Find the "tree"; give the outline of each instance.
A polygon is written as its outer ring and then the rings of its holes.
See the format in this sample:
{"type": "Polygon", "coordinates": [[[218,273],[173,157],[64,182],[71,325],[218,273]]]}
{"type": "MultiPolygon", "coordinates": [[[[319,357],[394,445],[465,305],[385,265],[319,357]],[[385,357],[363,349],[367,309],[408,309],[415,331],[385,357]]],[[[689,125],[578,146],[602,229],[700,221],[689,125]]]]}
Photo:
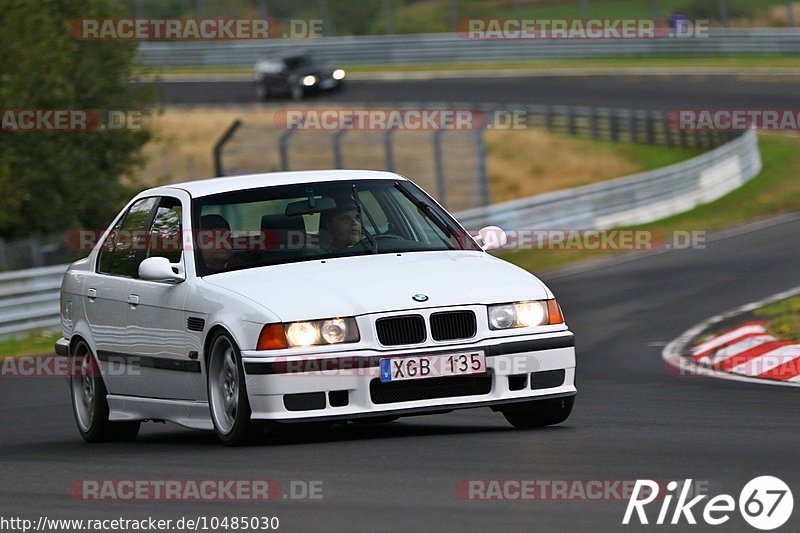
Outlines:
{"type": "MultiPolygon", "coordinates": [[[[69,23],[78,19],[120,16],[103,0],[4,0],[0,16],[0,111],[17,110],[122,110],[149,113],[153,95],[143,85],[128,83],[135,75],[136,41],[78,40],[69,33],[69,23]]],[[[105,228],[130,195],[132,183],[123,184],[121,177],[131,174],[142,161],[141,149],[151,136],[145,125],[140,129],[109,131],[0,131],[0,238],[18,238],[76,228],[105,228]]]]}

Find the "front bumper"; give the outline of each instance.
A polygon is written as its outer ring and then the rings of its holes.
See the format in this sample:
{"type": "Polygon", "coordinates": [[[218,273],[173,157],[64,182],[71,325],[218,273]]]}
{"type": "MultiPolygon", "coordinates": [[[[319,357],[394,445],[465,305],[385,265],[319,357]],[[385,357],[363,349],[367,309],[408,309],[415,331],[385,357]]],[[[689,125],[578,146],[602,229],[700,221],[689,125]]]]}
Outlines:
{"type": "Polygon", "coordinates": [[[345,353],[319,354],[309,356],[273,357],[264,352],[242,351],[249,400],[253,420],[305,421],[422,414],[485,406],[494,407],[533,400],[575,395],[575,359],[574,336],[568,330],[553,334],[524,336],[490,340],[464,345],[455,345],[437,349],[361,350],[345,353]],[[381,385],[379,362],[381,358],[473,352],[482,351],[486,358],[487,373],[479,376],[423,379],[381,385]]]}
{"type": "Polygon", "coordinates": [[[70,349],[70,341],[62,337],[56,340],[54,348],[55,352],[58,356],[68,356],[70,349]]]}

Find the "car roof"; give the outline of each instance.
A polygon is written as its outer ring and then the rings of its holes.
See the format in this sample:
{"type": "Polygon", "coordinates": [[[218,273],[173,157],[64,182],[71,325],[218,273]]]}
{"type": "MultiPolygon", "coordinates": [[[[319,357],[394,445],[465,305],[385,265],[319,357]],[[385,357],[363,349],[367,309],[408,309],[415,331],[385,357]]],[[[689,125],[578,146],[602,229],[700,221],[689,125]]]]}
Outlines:
{"type": "Polygon", "coordinates": [[[194,198],[225,192],[258,188],[269,186],[288,185],[302,183],[333,181],[364,180],[384,179],[389,180],[406,180],[406,178],[390,172],[366,170],[310,170],[302,171],[277,172],[223,177],[198,180],[172,184],[144,191],[141,195],[155,195],[169,192],[169,190],[180,189],[186,191],[194,198]]]}

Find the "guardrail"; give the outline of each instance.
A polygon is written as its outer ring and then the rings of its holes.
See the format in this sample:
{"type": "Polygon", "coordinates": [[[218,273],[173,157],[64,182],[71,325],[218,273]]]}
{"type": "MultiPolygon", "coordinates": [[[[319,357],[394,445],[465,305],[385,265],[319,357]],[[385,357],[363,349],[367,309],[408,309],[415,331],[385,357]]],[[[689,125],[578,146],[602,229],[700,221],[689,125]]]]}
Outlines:
{"type": "MultiPolygon", "coordinates": [[[[649,222],[688,210],[697,205],[712,201],[737,188],[758,174],[762,165],[755,131],[751,131],[734,140],[698,157],[661,169],[605,182],[472,209],[455,213],[456,218],[471,231],[489,225],[496,225],[511,230],[524,228],[595,229],[649,222]]],[[[59,289],[67,265],[0,273],[0,336],[40,329],[55,328],[59,323],[59,289]]]]}
{"type": "Polygon", "coordinates": [[[311,52],[322,61],[346,65],[367,64],[410,64],[448,62],[499,61],[582,57],[681,56],[758,55],[800,54],[800,28],[777,28],[772,29],[713,29],[704,37],[600,40],[572,39],[539,40],[535,39],[477,40],[462,38],[457,33],[371,36],[327,37],[312,39],[282,39],[255,41],[145,42],[139,46],[139,57],[144,64],[150,66],[253,66],[257,60],[276,55],[296,52],[301,49],[311,52]]]}
{"type": "Polygon", "coordinates": [[[59,309],[59,295],[62,279],[68,265],[60,265],[9,272],[0,274],[0,335],[9,335],[34,330],[55,328],[60,324],[59,309]]]}
{"type": "Polygon", "coordinates": [[[462,211],[454,215],[467,229],[476,230],[489,225],[496,225],[506,229],[544,229],[548,228],[569,229],[594,229],[647,223],[689,210],[698,205],[710,202],[737,188],[757,175],[762,167],[756,132],[750,131],[740,137],[707,153],[677,164],[652,171],[608,181],[462,211]]]}

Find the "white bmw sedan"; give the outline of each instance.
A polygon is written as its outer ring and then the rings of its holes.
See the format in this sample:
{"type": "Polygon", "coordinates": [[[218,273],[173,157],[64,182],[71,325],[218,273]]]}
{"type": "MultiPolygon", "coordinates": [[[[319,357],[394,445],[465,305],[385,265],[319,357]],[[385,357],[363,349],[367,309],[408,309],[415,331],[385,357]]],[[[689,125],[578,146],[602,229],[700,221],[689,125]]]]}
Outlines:
{"type": "Polygon", "coordinates": [[[514,427],[527,428],[560,423],[570,415],[576,390],[574,338],[551,291],[533,275],[486,252],[504,242],[504,233],[494,227],[496,239],[470,235],[449,213],[412,182],[393,173],[343,170],[276,173],[204,180],[150,189],[133,198],[104,233],[89,256],[72,264],[64,277],[61,294],[63,338],[56,342],[57,354],[73,358],[76,370],[69,382],[78,431],[87,442],[135,438],[143,421],[170,421],[193,429],[214,430],[225,444],[241,444],[257,426],[302,422],[376,420],[486,406],[503,414],[514,427]]]}

